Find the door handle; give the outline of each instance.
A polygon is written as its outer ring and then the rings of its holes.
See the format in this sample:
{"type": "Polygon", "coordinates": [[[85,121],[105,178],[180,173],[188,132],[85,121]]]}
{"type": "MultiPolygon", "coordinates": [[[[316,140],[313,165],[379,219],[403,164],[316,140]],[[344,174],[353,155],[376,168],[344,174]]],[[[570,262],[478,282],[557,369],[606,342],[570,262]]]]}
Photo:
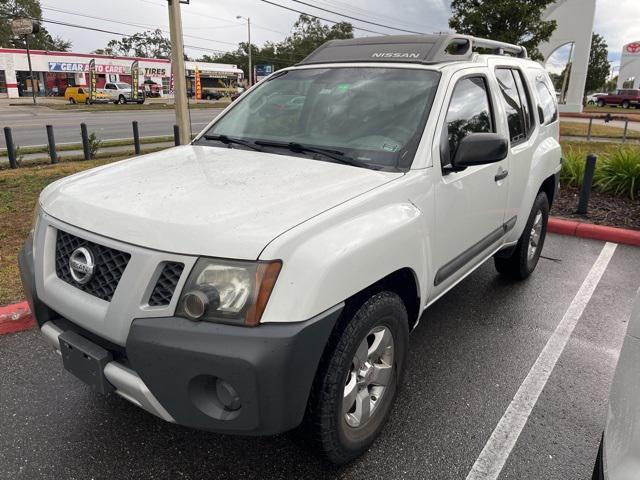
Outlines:
{"type": "Polygon", "coordinates": [[[497,173],[494,178],[495,181],[498,182],[504,179],[508,176],[508,170],[503,169],[500,167],[497,173]]]}

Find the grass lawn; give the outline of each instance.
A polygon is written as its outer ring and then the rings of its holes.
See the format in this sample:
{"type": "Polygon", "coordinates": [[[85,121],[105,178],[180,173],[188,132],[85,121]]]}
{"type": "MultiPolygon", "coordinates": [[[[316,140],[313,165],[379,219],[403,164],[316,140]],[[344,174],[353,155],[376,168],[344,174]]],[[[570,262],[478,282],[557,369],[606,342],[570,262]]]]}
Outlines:
{"type": "Polygon", "coordinates": [[[610,106],[599,107],[596,105],[588,105],[584,107],[584,112],[589,113],[594,113],[603,114],[610,113],[613,115],[622,115],[626,116],[631,115],[640,115],[640,109],[636,109],[632,108],[626,109],[618,107],[610,106]]]}
{"type": "MultiPolygon", "coordinates": [[[[32,215],[39,193],[48,184],[62,177],[97,166],[116,161],[131,156],[125,154],[111,157],[88,161],[65,162],[55,165],[47,165],[0,171],[0,306],[20,300],[24,297],[19,277],[17,255],[31,227],[32,215]]],[[[613,151],[618,148],[619,144],[611,143],[571,141],[562,141],[563,148],[602,154],[613,151]]],[[[635,145],[627,148],[640,148],[635,145]]]]}
{"type": "MultiPolygon", "coordinates": [[[[87,105],[85,104],[74,104],[63,103],[59,104],[46,104],[47,107],[54,110],[81,111],[120,111],[143,110],[174,110],[174,103],[146,103],[142,104],[130,103],[121,105],[112,103],[87,105]]],[[[226,108],[230,102],[212,102],[204,101],[197,103],[191,101],[189,104],[189,109],[226,108]]]]}
{"type": "MultiPolygon", "coordinates": [[[[560,134],[564,136],[582,136],[586,137],[588,132],[588,123],[571,122],[567,121],[562,121],[560,124],[560,134]]],[[[622,138],[624,130],[623,128],[602,125],[594,123],[592,126],[592,137],[618,138],[622,138]]],[[[627,138],[634,139],[640,139],[640,131],[634,130],[629,128],[627,132],[627,138]]]]}

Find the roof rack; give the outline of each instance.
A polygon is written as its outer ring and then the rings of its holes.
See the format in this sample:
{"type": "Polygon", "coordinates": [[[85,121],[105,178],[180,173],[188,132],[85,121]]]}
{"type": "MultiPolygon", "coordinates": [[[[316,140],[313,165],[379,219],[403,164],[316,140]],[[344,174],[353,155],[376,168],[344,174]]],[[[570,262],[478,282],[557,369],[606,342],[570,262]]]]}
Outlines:
{"type": "Polygon", "coordinates": [[[523,58],[527,58],[527,51],[525,47],[497,41],[456,34],[437,34],[425,35],[394,35],[375,37],[367,37],[342,40],[333,40],[325,43],[314,51],[297,65],[304,65],[324,63],[365,62],[393,62],[431,64],[456,61],[468,61],[472,59],[474,48],[481,48],[493,50],[496,54],[503,55],[508,53],[523,58]]]}

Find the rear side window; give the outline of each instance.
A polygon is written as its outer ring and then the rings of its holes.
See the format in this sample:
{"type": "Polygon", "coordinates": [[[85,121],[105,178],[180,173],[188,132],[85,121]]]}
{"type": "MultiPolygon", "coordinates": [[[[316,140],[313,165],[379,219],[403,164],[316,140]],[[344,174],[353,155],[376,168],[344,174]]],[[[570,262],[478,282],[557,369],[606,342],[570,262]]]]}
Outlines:
{"type": "Polygon", "coordinates": [[[536,89],[544,115],[544,123],[546,124],[554,122],[558,117],[558,113],[556,103],[552,94],[546,82],[542,78],[536,79],[536,89]]]}
{"type": "Polygon", "coordinates": [[[521,72],[517,69],[505,68],[498,68],[495,73],[500,87],[501,95],[507,116],[511,144],[514,145],[526,140],[534,125],[531,113],[530,97],[523,81],[521,72]]]}
{"type": "Polygon", "coordinates": [[[454,156],[461,140],[471,133],[494,132],[490,104],[485,77],[468,77],[460,80],[455,87],[449,106],[446,119],[448,138],[449,155],[442,159],[444,164],[449,163],[454,156]]]}

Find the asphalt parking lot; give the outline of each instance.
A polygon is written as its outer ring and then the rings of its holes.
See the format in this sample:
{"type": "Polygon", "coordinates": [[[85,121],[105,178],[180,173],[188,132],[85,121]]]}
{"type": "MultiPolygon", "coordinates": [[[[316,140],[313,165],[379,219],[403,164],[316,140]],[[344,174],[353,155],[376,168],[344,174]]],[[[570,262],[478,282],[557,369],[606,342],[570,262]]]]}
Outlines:
{"type": "MultiPolygon", "coordinates": [[[[272,479],[332,478],[353,479],[465,479],[570,305],[603,249],[604,242],[550,235],[536,273],[528,281],[514,285],[500,279],[489,261],[426,311],[412,336],[405,384],[390,420],[377,442],[364,457],[341,469],[327,465],[287,435],[267,438],[233,437],[191,430],[163,422],[114,395],[104,397],[94,393],[62,368],[60,358],[32,331],[0,337],[0,478],[119,479],[272,479]]],[[[640,248],[618,245],[565,346],[500,474],[500,479],[589,479],[606,416],[608,391],[634,298],[640,284],[640,248]]]]}

